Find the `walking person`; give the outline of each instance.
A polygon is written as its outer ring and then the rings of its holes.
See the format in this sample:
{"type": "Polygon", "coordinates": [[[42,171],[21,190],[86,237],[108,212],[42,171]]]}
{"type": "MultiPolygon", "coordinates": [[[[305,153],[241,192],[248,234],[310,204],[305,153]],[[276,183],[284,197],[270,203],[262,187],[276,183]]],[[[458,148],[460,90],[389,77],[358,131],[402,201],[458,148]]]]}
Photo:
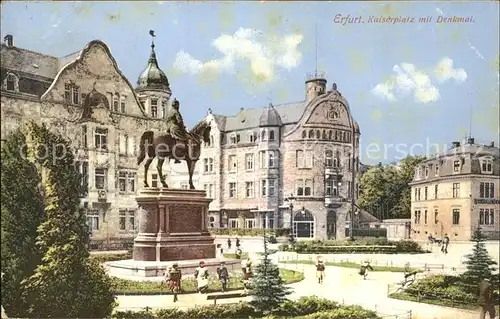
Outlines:
{"type": "Polygon", "coordinates": [[[228,271],[225,265],[225,262],[221,262],[221,263],[217,270],[218,277],[222,287],[222,292],[226,292],[227,290],[227,285],[229,277],[228,271]]]}
{"type": "Polygon", "coordinates": [[[320,284],[324,283],[323,282],[324,277],[325,265],[321,257],[318,257],[316,264],[316,273],[319,285],[320,284]]]}
{"type": "Polygon", "coordinates": [[[484,279],[479,283],[477,291],[478,299],[478,303],[481,307],[480,314],[480,319],[486,319],[486,313],[488,313],[490,319],[494,319],[496,315],[495,304],[493,296],[493,286],[489,279],[484,279]]]}
{"type": "Polygon", "coordinates": [[[200,294],[205,293],[207,292],[208,286],[208,281],[209,275],[208,270],[209,269],[205,268],[205,263],[206,262],[202,261],[199,263],[199,267],[195,270],[195,274],[194,275],[197,281],[197,285],[198,291],[200,294]]]}
{"type": "Polygon", "coordinates": [[[373,271],[373,268],[371,266],[369,261],[365,261],[365,263],[361,265],[359,273],[359,275],[363,276],[364,281],[365,280],[368,274],[368,271],[373,271]]]}
{"type": "Polygon", "coordinates": [[[178,301],[178,293],[180,292],[182,275],[177,263],[174,263],[173,265],[169,267],[165,273],[165,281],[167,285],[173,294],[174,298],[174,300],[173,298],[174,303],[178,301]]]}
{"type": "Polygon", "coordinates": [[[227,245],[229,251],[232,247],[232,242],[230,238],[227,239],[227,245]]]}
{"type": "Polygon", "coordinates": [[[239,238],[236,238],[236,246],[238,249],[241,245],[240,240],[239,238]]]}
{"type": "Polygon", "coordinates": [[[248,258],[242,261],[241,266],[243,274],[243,281],[244,291],[245,295],[247,293],[249,288],[250,288],[250,280],[253,276],[252,269],[252,264],[250,258],[248,258]]]}
{"type": "Polygon", "coordinates": [[[448,252],[448,247],[450,239],[448,235],[446,234],[445,234],[442,246],[441,247],[441,251],[445,254],[449,253],[448,252]]]}

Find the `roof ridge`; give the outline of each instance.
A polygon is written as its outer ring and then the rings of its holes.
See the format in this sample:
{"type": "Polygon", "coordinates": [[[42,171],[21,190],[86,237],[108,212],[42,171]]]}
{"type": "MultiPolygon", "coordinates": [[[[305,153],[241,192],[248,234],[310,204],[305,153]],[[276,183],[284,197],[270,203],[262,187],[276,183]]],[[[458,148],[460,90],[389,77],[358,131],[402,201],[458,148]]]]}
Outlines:
{"type": "Polygon", "coordinates": [[[43,53],[27,49],[15,46],[9,46],[2,43],[2,47],[9,48],[15,48],[15,49],[31,53],[33,53],[47,57],[52,58],[58,60],[59,58],[52,55],[50,55],[43,53]]]}

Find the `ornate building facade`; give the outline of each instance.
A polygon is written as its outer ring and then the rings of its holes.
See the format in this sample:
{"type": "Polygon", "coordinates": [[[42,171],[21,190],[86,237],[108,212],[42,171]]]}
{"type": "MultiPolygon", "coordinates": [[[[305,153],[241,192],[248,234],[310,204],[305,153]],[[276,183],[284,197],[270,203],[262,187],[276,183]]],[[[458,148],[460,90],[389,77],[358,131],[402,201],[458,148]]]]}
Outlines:
{"type": "Polygon", "coordinates": [[[148,129],[159,130],[164,127],[163,117],[169,104],[171,92],[167,78],[159,68],[153,44],[146,69],[139,76],[138,85],[135,89],[120,70],[107,45],[99,40],[90,41],[83,50],[61,58],[50,56],[16,47],[12,35],[7,35],[1,47],[1,126],[2,140],[11,132],[29,121],[43,123],[70,139],[75,149],[77,165],[88,191],[82,200],[82,206],[86,211],[93,240],[111,242],[134,238],[137,229],[135,196],[138,184],[136,156],[141,132],[148,129]]]}
{"type": "MultiPolygon", "coordinates": [[[[359,148],[360,128],[353,118],[348,102],[337,89],[336,83],[327,91],[327,81],[322,78],[311,78],[306,83],[306,101],[281,105],[269,105],[263,108],[243,109],[233,117],[209,113],[207,117],[212,123],[211,142],[203,147],[201,157],[195,169],[194,178],[197,188],[204,189],[213,200],[210,205],[209,226],[215,228],[288,228],[292,226],[296,237],[307,239],[345,238],[345,227],[350,205],[351,193],[357,193],[357,184],[352,182],[359,168],[359,148]]],[[[185,164],[171,164],[170,183],[176,187],[187,188],[185,164]]]]}
{"type": "Polygon", "coordinates": [[[470,240],[475,228],[479,226],[486,235],[493,239],[500,239],[500,209],[500,197],[499,193],[500,181],[500,149],[492,143],[488,145],[482,145],[475,142],[474,138],[469,138],[464,142],[453,142],[453,147],[446,151],[421,163],[416,169],[412,183],[411,218],[411,237],[420,240],[426,240],[430,234],[435,238],[442,238],[447,234],[451,240],[470,240]]]}

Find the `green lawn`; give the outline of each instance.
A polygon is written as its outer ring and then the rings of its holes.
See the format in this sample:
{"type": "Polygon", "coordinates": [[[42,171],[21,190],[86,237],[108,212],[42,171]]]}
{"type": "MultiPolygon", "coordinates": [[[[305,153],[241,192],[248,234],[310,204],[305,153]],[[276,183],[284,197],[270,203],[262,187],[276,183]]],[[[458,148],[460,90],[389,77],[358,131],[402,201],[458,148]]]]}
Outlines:
{"type": "MultiPolygon", "coordinates": [[[[382,266],[372,265],[373,271],[382,272],[405,272],[405,267],[382,266]]],[[[360,268],[360,264],[352,262],[325,262],[325,266],[332,266],[348,268],[360,268]]],[[[309,260],[296,260],[294,261],[280,261],[280,263],[289,264],[315,264],[315,261],[309,260]]],[[[424,272],[420,269],[409,268],[408,271],[413,271],[424,272]]]]}
{"type": "MultiPolygon", "coordinates": [[[[225,258],[232,259],[238,259],[235,253],[224,253],[223,255],[225,258]]],[[[247,259],[248,257],[248,253],[244,252],[243,252],[240,259],[247,259]]]]}
{"type": "MultiPolygon", "coordinates": [[[[114,293],[118,295],[153,295],[172,294],[163,282],[145,281],[134,281],[112,277],[114,293]]],[[[285,283],[289,284],[301,281],[304,279],[303,273],[296,271],[285,269],[280,269],[280,273],[285,283]]],[[[197,289],[197,285],[194,278],[186,278],[181,281],[182,293],[196,293],[197,289]]],[[[230,279],[227,286],[228,290],[236,290],[243,289],[243,286],[240,273],[230,274],[230,279]]],[[[221,287],[220,283],[216,277],[212,276],[209,280],[209,285],[208,292],[220,291],[221,287]]]]}

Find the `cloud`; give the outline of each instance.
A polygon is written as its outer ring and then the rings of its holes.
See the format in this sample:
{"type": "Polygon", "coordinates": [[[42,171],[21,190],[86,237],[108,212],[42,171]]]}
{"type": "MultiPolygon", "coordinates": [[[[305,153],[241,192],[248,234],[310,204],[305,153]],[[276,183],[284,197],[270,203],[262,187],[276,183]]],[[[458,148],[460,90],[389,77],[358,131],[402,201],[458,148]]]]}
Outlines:
{"type": "Polygon", "coordinates": [[[211,44],[214,47],[223,55],[220,58],[203,62],[195,58],[187,52],[181,51],[177,53],[174,68],[182,72],[197,75],[206,72],[213,72],[220,73],[222,72],[233,73],[238,63],[247,62],[253,75],[264,81],[269,81],[273,79],[277,69],[291,69],[297,67],[300,63],[302,56],[298,46],[302,42],[303,36],[299,34],[291,34],[280,37],[265,37],[261,31],[247,28],[240,28],[232,35],[224,34],[213,40],[211,44]]]}
{"type": "Polygon", "coordinates": [[[439,62],[437,66],[434,71],[437,79],[442,83],[447,81],[453,79],[458,82],[464,82],[467,78],[467,74],[464,69],[461,68],[457,69],[453,69],[453,60],[447,57],[443,57],[439,62]]]}
{"type": "MultiPolygon", "coordinates": [[[[418,69],[414,64],[408,63],[402,63],[393,67],[394,74],[388,80],[378,84],[372,89],[372,93],[377,96],[390,102],[396,102],[399,96],[405,96],[412,95],[415,101],[419,103],[427,103],[437,101],[440,97],[440,93],[437,85],[433,83],[431,77],[427,72],[418,69]]],[[[432,72],[439,83],[443,83],[451,79],[457,82],[462,82],[466,80],[467,74],[464,69],[453,69],[453,60],[447,57],[443,57],[439,62],[432,72]]]]}

